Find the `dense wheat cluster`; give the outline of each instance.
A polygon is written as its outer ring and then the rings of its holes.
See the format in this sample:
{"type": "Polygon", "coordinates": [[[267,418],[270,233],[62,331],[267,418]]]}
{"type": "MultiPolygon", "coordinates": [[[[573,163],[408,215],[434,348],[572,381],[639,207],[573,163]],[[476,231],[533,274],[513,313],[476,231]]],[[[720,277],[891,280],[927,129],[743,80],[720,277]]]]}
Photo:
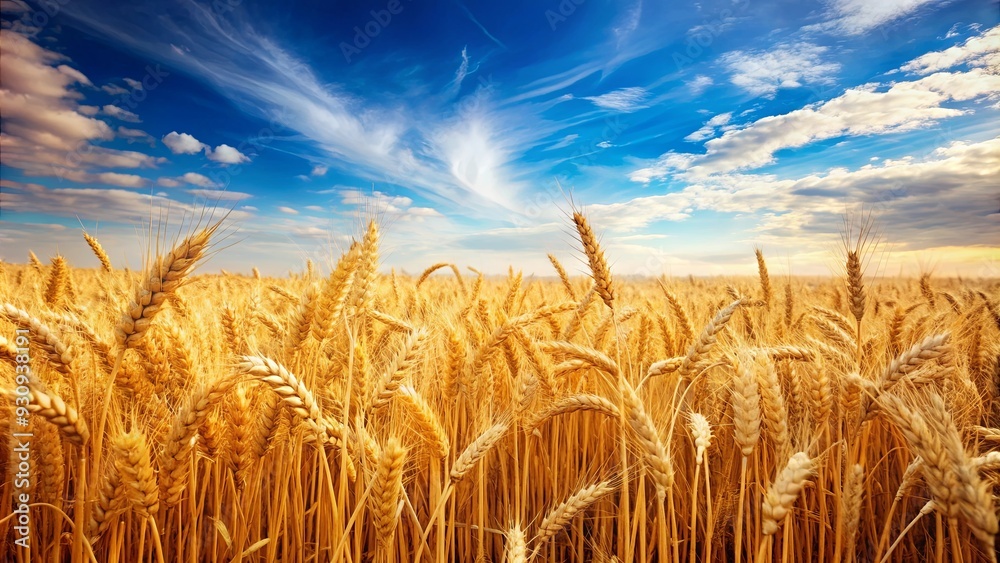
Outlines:
{"type": "Polygon", "coordinates": [[[194,270],[211,250],[217,226],[191,230],[136,273],[114,267],[95,237],[85,236],[98,258],[57,256],[25,266],[4,265],[0,277],[0,377],[9,407],[2,410],[3,499],[0,528],[4,561],[511,561],[677,562],[682,561],[994,561],[1000,475],[1000,284],[995,280],[876,278],[865,273],[865,239],[848,235],[842,278],[812,279],[770,277],[764,249],[748,250],[748,263],[757,262],[759,278],[625,280],[616,276],[585,215],[573,213],[579,263],[588,265],[587,275],[569,276],[555,255],[551,277],[488,277],[443,262],[414,277],[380,271],[380,229],[375,221],[327,270],[313,264],[284,278],[199,274],[194,270]],[[31,444],[31,549],[15,547],[13,504],[18,443],[7,435],[28,430],[31,444]],[[29,329],[31,362],[29,430],[14,423],[17,328],[29,329]]]}

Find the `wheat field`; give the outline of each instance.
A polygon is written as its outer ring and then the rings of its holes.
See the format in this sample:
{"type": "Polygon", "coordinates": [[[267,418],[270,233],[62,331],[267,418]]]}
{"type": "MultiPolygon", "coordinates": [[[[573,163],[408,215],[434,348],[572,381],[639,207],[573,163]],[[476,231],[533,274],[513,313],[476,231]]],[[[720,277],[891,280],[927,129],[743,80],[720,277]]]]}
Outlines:
{"type": "Polygon", "coordinates": [[[564,255],[587,266],[586,275],[571,276],[553,255],[551,276],[527,280],[514,264],[507,277],[487,277],[455,264],[431,264],[419,277],[381,271],[379,222],[373,221],[329,269],[313,265],[283,278],[195,271],[216,246],[220,224],[195,225],[148,258],[143,272],[113,266],[96,238],[85,236],[96,256],[5,265],[0,276],[0,374],[6,403],[0,423],[7,435],[31,433],[28,466],[17,438],[0,441],[4,477],[0,527],[5,561],[192,562],[614,561],[624,563],[699,561],[995,561],[1000,467],[1000,281],[877,277],[865,271],[871,252],[866,229],[845,232],[842,276],[825,278],[770,277],[763,249],[746,257],[760,269],[757,278],[617,279],[585,215],[571,214],[579,245],[564,255]],[[30,521],[30,548],[17,543],[23,521],[30,521]],[[30,498],[25,519],[12,498],[30,498]],[[29,427],[20,427],[18,405],[29,411],[29,427]],[[30,356],[30,373],[18,369],[25,352],[30,356]],[[28,487],[16,474],[30,466],[28,487]]]}

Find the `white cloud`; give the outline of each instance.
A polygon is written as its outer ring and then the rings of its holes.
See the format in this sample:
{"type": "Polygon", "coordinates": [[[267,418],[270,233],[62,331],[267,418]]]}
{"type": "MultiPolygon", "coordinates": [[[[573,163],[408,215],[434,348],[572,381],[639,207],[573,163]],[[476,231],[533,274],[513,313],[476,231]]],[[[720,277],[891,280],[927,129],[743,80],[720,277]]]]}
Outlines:
{"type": "Polygon", "coordinates": [[[252,194],[240,192],[224,190],[200,189],[190,189],[192,190],[187,190],[190,194],[213,201],[241,201],[246,199],[253,198],[252,194]]]}
{"type": "Polygon", "coordinates": [[[31,12],[31,7],[26,4],[23,0],[2,0],[0,3],[0,13],[20,13],[25,14],[31,12]]]}
{"type": "Polygon", "coordinates": [[[323,165],[315,165],[312,169],[310,173],[311,176],[316,177],[324,176],[328,171],[328,167],[323,165]]]}
{"type": "Polygon", "coordinates": [[[68,76],[78,83],[89,86],[93,86],[89,79],[81,72],[67,65],[63,64],[56,67],[56,70],[63,74],[68,76]]]}
{"type": "Polygon", "coordinates": [[[828,48],[801,42],[794,44],[781,44],[770,50],[764,51],[735,51],[724,54],[720,59],[730,72],[732,83],[753,95],[771,97],[780,89],[797,88],[810,84],[828,84],[834,82],[834,76],[840,69],[840,64],[832,62],[823,62],[822,59],[828,48]]]}
{"type": "Polygon", "coordinates": [[[590,101],[599,107],[623,113],[633,112],[646,107],[643,103],[648,98],[648,93],[644,88],[638,87],[628,87],[597,96],[587,97],[583,98],[590,101]]]}
{"type": "Polygon", "coordinates": [[[712,78],[706,75],[698,75],[686,83],[692,94],[697,96],[704,92],[709,87],[715,83],[712,78]]]}
{"type": "Polygon", "coordinates": [[[108,94],[115,96],[128,95],[129,91],[125,89],[120,86],[113,84],[108,84],[101,87],[102,90],[108,94]]]}
{"type": "Polygon", "coordinates": [[[209,160],[229,165],[239,164],[251,160],[245,155],[235,148],[225,144],[222,144],[211,150],[206,147],[206,154],[209,160]]]}
{"type": "Polygon", "coordinates": [[[283,213],[294,215],[298,215],[299,213],[298,211],[290,207],[284,206],[279,206],[278,205],[277,210],[283,213]]]}
{"type": "Polygon", "coordinates": [[[348,188],[337,191],[341,197],[341,204],[363,207],[374,203],[391,208],[405,208],[410,206],[413,202],[411,198],[404,196],[394,196],[378,191],[366,192],[361,190],[348,188]]]}
{"type": "Polygon", "coordinates": [[[184,174],[177,179],[186,183],[204,188],[214,188],[219,187],[211,179],[201,174],[193,172],[189,172],[184,174]]]}
{"type": "Polygon", "coordinates": [[[207,145],[203,144],[194,137],[186,133],[180,133],[173,131],[162,138],[162,142],[175,154],[194,154],[202,151],[208,149],[207,145]]]}
{"type": "MultiPolygon", "coordinates": [[[[151,211],[155,218],[157,210],[169,209],[171,214],[177,213],[197,216],[207,211],[208,215],[219,217],[228,213],[228,220],[238,221],[248,219],[250,215],[242,211],[229,213],[228,209],[221,208],[204,210],[199,206],[180,201],[173,201],[162,196],[149,194],[142,191],[107,188],[48,188],[40,185],[0,180],[0,204],[6,210],[23,213],[33,213],[79,219],[86,222],[99,221],[101,225],[113,223],[139,224],[150,217],[151,211]]],[[[107,245],[103,236],[101,242],[107,245]]]]}
{"type": "Polygon", "coordinates": [[[726,112],[713,117],[704,124],[704,126],[685,137],[685,140],[692,142],[702,141],[715,135],[716,128],[724,126],[728,124],[732,116],[732,112],[726,112]]]}
{"type": "Polygon", "coordinates": [[[143,86],[141,82],[137,80],[127,77],[123,79],[128,86],[134,90],[142,90],[143,86]]]}
{"type": "Polygon", "coordinates": [[[409,207],[402,214],[401,219],[406,220],[419,220],[423,218],[434,217],[443,217],[443,215],[435,209],[426,207],[409,207]]]}
{"type": "Polygon", "coordinates": [[[738,215],[755,214],[756,222],[746,237],[771,244],[821,247],[836,240],[844,211],[850,205],[861,204],[875,211],[881,224],[891,226],[888,235],[898,248],[910,250],[943,246],[995,245],[1000,238],[1000,205],[994,183],[1000,172],[1000,136],[980,143],[954,143],[936,150],[925,158],[910,157],[864,165],[854,170],[832,168],[823,173],[782,180],[770,174],[735,174],[717,175],[691,182],[683,190],[614,204],[588,206],[593,222],[610,229],[625,232],[642,229],[657,221],[679,221],[703,210],[738,215]]]}
{"type": "Polygon", "coordinates": [[[111,172],[95,173],[94,178],[99,182],[111,185],[126,187],[142,187],[146,185],[148,181],[140,176],[131,174],[124,174],[111,172]]]}
{"type": "Polygon", "coordinates": [[[945,118],[963,115],[964,110],[943,106],[947,102],[1000,97],[1000,76],[984,73],[980,68],[964,73],[938,73],[910,82],[899,82],[880,92],[875,84],[851,89],[834,99],[777,116],[764,117],[743,128],[726,131],[723,136],[705,142],[706,153],[702,155],[667,153],[651,166],[635,171],[630,177],[635,181],[646,182],[681,170],[695,176],[759,167],[773,162],[775,153],[781,149],[802,147],[814,142],[838,137],[883,134],[912,130],[945,118]]]}
{"type": "Polygon", "coordinates": [[[939,4],[939,0],[881,0],[877,1],[861,0],[829,0],[827,8],[829,20],[821,26],[829,30],[851,35],[859,35],[902,18],[909,16],[925,5],[939,4]]]}
{"type": "Polygon", "coordinates": [[[3,109],[3,120],[0,132],[0,149],[4,165],[20,170],[25,176],[54,176],[63,181],[134,188],[147,186],[149,181],[139,175],[110,171],[106,168],[153,168],[164,160],[138,152],[116,150],[90,144],[90,142],[112,140],[116,134],[108,124],[90,116],[97,113],[98,108],[78,105],[82,95],[70,87],[75,84],[93,86],[86,76],[64,63],[67,59],[62,55],[42,48],[23,36],[5,29],[0,29],[0,57],[3,61],[3,83],[0,87],[0,105],[3,109]]]}
{"type": "Polygon", "coordinates": [[[349,188],[338,190],[342,204],[362,208],[368,211],[374,211],[395,220],[411,222],[421,222],[429,218],[442,218],[442,214],[433,208],[414,206],[411,198],[399,195],[392,195],[377,191],[370,192],[349,188]]]}
{"type": "Polygon", "coordinates": [[[449,89],[452,95],[457,94],[460,90],[461,86],[469,71],[469,66],[470,60],[467,51],[467,47],[463,47],[461,54],[461,62],[455,73],[455,76],[450,84],[449,89]]]}
{"type": "Polygon", "coordinates": [[[0,105],[3,109],[3,132],[25,145],[62,151],[72,151],[90,140],[111,140],[115,134],[107,124],[77,111],[75,100],[81,96],[69,87],[74,84],[90,84],[89,80],[77,71],[69,72],[70,67],[63,65],[53,66],[66,59],[61,55],[40,47],[21,35],[5,29],[0,29],[0,56],[3,60],[3,84],[0,88],[0,105]]]}
{"type": "Polygon", "coordinates": [[[507,165],[517,157],[514,147],[522,134],[541,135],[545,133],[519,131],[503,119],[503,115],[492,112],[485,94],[480,94],[479,102],[461,106],[461,111],[448,122],[440,126],[431,136],[432,154],[447,167],[447,177],[441,180],[447,183],[435,190],[438,194],[452,200],[468,199],[471,205],[485,206],[487,210],[498,205],[508,210],[517,209],[516,203],[524,185],[512,178],[507,165]]]}
{"type": "Polygon", "coordinates": [[[139,123],[141,121],[137,114],[114,105],[106,105],[101,108],[101,113],[123,121],[134,123],[139,123]]]}
{"type": "Polygon", "coordinates": [[[903,65],[900,71],[924,75],[952,68],[959,65],[966,64],[972,67],[991,67],[1000,69],[1000,26],[996,26],[981,34],[970,38],[961,45],[957,45],[944,50],[927,53],[903,65]]]}
{"type": "Polygon", "coordinates": [[[157,180],[157,185],[162,186],[160,187],[174,188],[178,187],[182,185],[178,180],[171,178],[166,177],[162,177],[157,180]]]}
{"type": "Polygon", "coordinates": [[[156,142],[154,138],[146,132],[138,129],[133,129],[122,126],[119,126],[117,132],[119,137],[125,138],[130,144],[138,142],[144,143],[150,145],[151,147],[155,147],[156,142]]]}
{"type": "Polygon", "coordinates": [[[555,143],[545,148],[546,151],[550,150],[554,150],[562,148],[569,146],[578,138],[579,138],[579,134],[568,134],[561,139],[555,143]]]}
{"type": "Polygon", "coordinates": [[[305,209],[316,212],[324,212],[325,210],[323,207],[314,205],[309,205],[311,206],[306,206],[305,209]]]}
{"type": "MultiPolygon", "coordinates": [[[[403,97],[378,95],[353,82],[333,83],[267,33],[252,26],[249,20],[231,21],[210,10],[200,13],[188,30],[171,25],[172,18],[142,19],[131,11],[107,12],[88,2],[74,2],[64,8],[78,26],[140,56],[157,61],[206,82],[241,109],[309,142],[329,161],[339,163],[363,182],[376,181],[406,185],[434,202],[446,203],[467,216],[495,216],[497,204],[516,214],[524,208],[520,201],[530,169],[519,158],[537,143],[558,131],[563,125],[540,118],[532,103],[518,103],[512,99],[496,100],[488,79],[453,106],[447,96],[431,97],[426,104],[407,99],[429,94],[413,80],[405,87],[416,91],[403,97]]],[[[590,71],[578,70],[579,79],[638,56],[632,48],[609,61],[586,63],[590,71]]],[[[183,5],[169,4],[167,11],[184,12],[183,5]]],[[[467,88],[474,60],[472,56],[463,89],[467,88]]]]}

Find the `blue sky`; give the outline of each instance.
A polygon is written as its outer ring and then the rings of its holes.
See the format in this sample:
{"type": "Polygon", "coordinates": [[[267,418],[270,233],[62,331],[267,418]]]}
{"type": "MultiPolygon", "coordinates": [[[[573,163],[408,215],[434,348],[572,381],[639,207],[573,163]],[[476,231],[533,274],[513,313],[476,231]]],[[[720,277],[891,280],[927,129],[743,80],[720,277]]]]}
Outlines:
{"type": "Polygon", "coordinates": [[[359,230],[362,217],[378,215],[386,233],[383,267],[414,272],[441,260],[498,273],[513,265],[527,274],[550,275],[550,251],[582,273],[566,217],[571,201],[585,208],[602,237],[616,273],[653,275],[752,273],[754,245],[762,245],[775,273],[833,274],[843,214],[862,206],[878,214],[884,243],[877,267],[886,274],[932,269],[940,275],[1000,276],[1000,9],[997,2],[904,0],[638,2],[586,0],[523,2],[424,2],[412,0],[277,3],[233,0],[117,3],[96,0],[0,1],[3,22],[0,150],[0,257],[24,262],[29,247],[42,257],[61,252],[78,266],[96,265],[80,235],[81,227],[98,236],[119,264],[139,265],[150,218],[168,220],[167,232],[207,205],[231,210],[229,246],[207,266],[246,272],[252,264],[272,274],[300,268],[307,257],[327,264],[359,230]]]}

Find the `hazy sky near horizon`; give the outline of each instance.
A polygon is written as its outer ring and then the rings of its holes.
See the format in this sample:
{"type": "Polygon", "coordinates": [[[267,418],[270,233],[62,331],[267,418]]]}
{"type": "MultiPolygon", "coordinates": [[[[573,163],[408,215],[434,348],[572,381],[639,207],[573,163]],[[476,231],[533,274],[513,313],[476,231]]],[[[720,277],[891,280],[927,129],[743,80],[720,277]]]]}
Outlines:
{"type": "Polygon", "coordinates": [[[29,248],[44,259],[61,252],[76,266],[97,266],[80,234],[83,229],[101,240],[118,266],[138,267],[151,228],[174,234],[206,207],[229,212],[226,245],[205,268],[278,273],[301,268],[307,257],[327,265],[360,230],[363,217],[379,216],[385,236],[382,266],[413,273],[441,260],[498,274],[512,265],[526,274],[551,275],[546,253],[556,254],[574,274],[585,272],[567,218],[571,201],[586,210],[606,249],[613,271],[626,275],[748,274],[756,270],[752,248],[762,246],[773,272],[806,275],[834,273],[844,214],[862,207],[878,216],[883,252],[875,262],[881,275],[932,270],[939,275],[1000,276],[1000,4],[984,0],[654,1],[551,0],[511,2],[380,0],[354,2],[223,0],[210,1],[0,0],[0,259],[24,263],[29,248]]]}

